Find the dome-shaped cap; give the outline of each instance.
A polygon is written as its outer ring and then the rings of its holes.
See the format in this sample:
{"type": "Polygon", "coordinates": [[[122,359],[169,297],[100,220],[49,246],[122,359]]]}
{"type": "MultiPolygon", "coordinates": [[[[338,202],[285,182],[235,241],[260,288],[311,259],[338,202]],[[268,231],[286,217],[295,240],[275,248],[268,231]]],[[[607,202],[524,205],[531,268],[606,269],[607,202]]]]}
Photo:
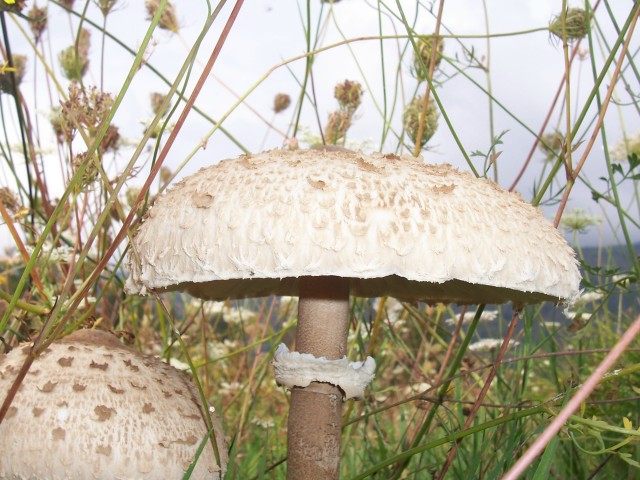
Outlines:
{"type": "MultiPolygon", "coordinates": [[[[0,479],[159,479],[181,479],[195,457],[199,446],[208,432],[197,389],[186,375],[156,358],[144,355],[121,344],[113,335],[103,331],[88,330],[77,332],[53,344],[32,364],[17,393],[0,428],[0,479]]],[[[228,459],[221,427],[216,415],[211,413],[222,467],[217,465],[212,445],[205,445],[191,478],[196,479],[222,478],[228,459]]],[[[0,392],[8,392],[31,347],[24,345],[0,357],[0,392]]]]}
{"type": "Polygon", "coordinates": [[[309,150],[288,151],[275,150],[255,155],[245,155],[201,170],[182,181],[156,200],[135,236],[128,260],[130,275],[126,287],[128,293],[144,293],[148,290],[182,290],[208,300],[270,295],[296,295],[300,276],[337,276],[350,278],[352,296],[394,296],[400,299],[463,303],[532,303],[545,300],[560,301],[573,299],[578,293],[580,277],[574,253],[559,232],[534,207],[485,179],[478,179],[447,165],[429,165],[414,157],[337,151],[309,150]]]}

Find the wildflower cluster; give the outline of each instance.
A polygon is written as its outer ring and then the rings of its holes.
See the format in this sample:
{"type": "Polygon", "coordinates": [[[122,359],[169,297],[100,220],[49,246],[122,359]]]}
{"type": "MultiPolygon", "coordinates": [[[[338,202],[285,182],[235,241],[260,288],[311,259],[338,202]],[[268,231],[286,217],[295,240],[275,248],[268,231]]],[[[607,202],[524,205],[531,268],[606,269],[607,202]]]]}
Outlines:
{"type": "MultiPolygon", "coordinates": [[[[174,33],[179,33],[179,27],[175,8],[171,2],[167,2],[163,10],[162,10],[158,26],[163,29],[168,30],[174,33]]],[[[152,19],[156,14],[160,5],[160,0],[148,0],[144,3],[148,13],[149,19],[152,19]]]]}
{"type": "MultiPolygon", "coordinates": [[[[417,143],[420,120],[424,104],[424,96],[417,96],[405,109],[403,115],[403,122],[405,131],[414,145],[417,143]]],[[[420,142],[420,148],[423,148],[436,132],[438,125],[439,113],[433,100],[429,99],[426,113],[424,121],[424,126],[420,142]]]]}
{"type": "Polygon", "coordinates": [[[356,110],[360,106],[363,92],[361,85],[355,81],[345,80],[344,82],[337,84],[334,90],[334,95],[339,105],[339,109],[330,114],[324,131],[325,143],[328,145],[344,145],[347,131],[351,126],[356,110]]]}
{"type": "Polygon", "coordinates": [[[59,54],[59,62],[65,77],[72,81],[81,81],[88,70],[89,62],[89,51],[91,39],[91,33],[83,27],[80,31],[76,44],[70,46],[63,50],[59,54]]]}
{"type": "Polygon", "coordinates": [[[34,5],[28,13],[29,25],[34,36],[36,44],[39,42],[45,29],[47,25],[47,8],[45,7],[41,8],[36,5],[34,5]]]}
{"type": "Polygon", "coordinates": [[[15,87],[19,86],[24,76],[27,58],[24,55],[14,54],[8,62],[0,66],[0,92],[11,94],[15,94],[14,85],[14,79],[15,81],[15,87]]]}
{"type": "Polygon", "coordinates": [[[440,36],[430,35],[424,35],[417,38],[416,45],[416,50],[414,51],[413,62],[411,72],[419,82],[425,81],[427,79],[433,50],[435,46],[437,49],[435,59],[435,69],[439,66],[441,61],[444,48],[444,41],[440,36]]]}
{"type": "Polygon", "coordinates": [[[549,31],[554,35],[560,39],[566,38],[569,41],[580,39],[586,36],[589,30],[589,26],[590,20],[589,16],[585,10],[580,8],[568,8],[565,12],[555,17],[549,27],[549,31]]]}
{"type": "Polygon", "coordinates": [[[564,147],[565,141],[563,134],[557,131],[552,132],[544,134],[539,140],[538,147],[541,152],[545,154],[545,160],[548,161],[554,160],[556,158],[561,154],[564,147]]]}
{"type": "Polygon", "coordinates": [[[278,93],[274,98],[274,104],[273,109],[276,114],[281,112],[285,110],[289,107],[291,103],[291,99],[289,95],[284,93],[278,93]]]}
{"type": "Polygon", "coordinates": [[[628,161],[629,157],[635,156],[640,158],[640,132],[637,132],[633,135],[623,138],[610,149],[609,153],[613,162],[618,163],[623,163],[628,161]]]}

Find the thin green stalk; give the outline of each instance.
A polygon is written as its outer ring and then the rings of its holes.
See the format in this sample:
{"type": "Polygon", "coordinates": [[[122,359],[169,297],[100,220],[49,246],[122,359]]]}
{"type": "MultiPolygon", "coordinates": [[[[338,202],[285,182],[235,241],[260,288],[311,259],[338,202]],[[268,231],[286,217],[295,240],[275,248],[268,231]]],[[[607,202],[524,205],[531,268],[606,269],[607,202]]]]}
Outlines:
{"type": "MultiPolygon", "coordinates": [[[[488,98],[489,116],[489,125],[490,143],[491,147],[488,153],[487,159],[489,160],[489,165],[485,164],[484,171],[486,173],[493,162],[494,175],[493,180],[497,185],[498,181],[498,173],[497,158],[494,145],[495,139],[495,132],[493,104],[493,94],[491,70],[491,38],[487,36],[486,43],[486,57],[485,74],[487,85],[488,98]]],[[[483,9],[485,24],[485,31],[487,35],[489,35],[490,29],[489,22],[489,18],[486,0],[483,0],[483,9]]]]}
{"type": "MultiPolygon", "coordinates": [[[[39,315],[48,315],[51,311],[47,308],[45,308],[38,305],[35,305],[19,299],[16,303],[16,307],[22,310],[39,315]]],[[[0,299],[10,303],[12,296],[0,288],[0,299]]]]}
{"type": "MultiPolygon", "coordinates": [[[[473,320],[469,326],[466,336],[462,341],[458,349],[455,357],[449,368],[448,372],[446,376],[447,380],[444,381],[438,391],[438,397],[441,399],[445,397],[447,392],[456,373],[460,367],[463,358],[466,353],[469,344],[480,320],[481,315],[484,309],[485,304],[479,305],[473,320]]],[[[424,450],[416,450],[424,447],[418,447],[424,436],[429,430],[437,412],[438,407],[440,403],[432,406],[425,420],[421,426],[410,447],[405,453],[415,451],[417,453],[424,450]]],[[[393,478],[397,479],[401,478],[402,473],[407,467],[410,461],[412,454],[403,456],[394,472],[393,478]]]]}
{"type": "Polygon", "coordinates": [[[375,465],[356,476],[351,480],[362,480],[381,471],[383,469],[399,462],[408,462],[413,456],[432,449],[436,447],[462,439],[470,435],[521,419],[546,412],[546,407],[542,406],[536,406],[506,415],[498,418],[475,426],[463,431],[452,433],[437,440],[413,447],[398,454],[387,458],[383,461],[375,465]]]}

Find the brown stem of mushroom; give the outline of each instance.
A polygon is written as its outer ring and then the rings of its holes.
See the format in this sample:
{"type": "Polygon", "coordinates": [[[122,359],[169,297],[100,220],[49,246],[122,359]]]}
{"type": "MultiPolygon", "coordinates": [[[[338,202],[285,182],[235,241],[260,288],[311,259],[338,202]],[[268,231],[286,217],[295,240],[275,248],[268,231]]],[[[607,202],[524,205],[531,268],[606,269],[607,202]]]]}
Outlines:
{"type": "MultiPolygon", "coordinates": [[[[287,479],[339,479],[341,435],[342,393],[338,387],[324,383],[313,382],[307,388],[294,388],[291,393],[291,402],[288,425],[287,479]]],[[[296,334],[296,350],[301,353],[307,353],[332,360],[346,356],[346,350],[349,314],[349,280],[338,277],[300,277],[298,320],[296,334]]]]}

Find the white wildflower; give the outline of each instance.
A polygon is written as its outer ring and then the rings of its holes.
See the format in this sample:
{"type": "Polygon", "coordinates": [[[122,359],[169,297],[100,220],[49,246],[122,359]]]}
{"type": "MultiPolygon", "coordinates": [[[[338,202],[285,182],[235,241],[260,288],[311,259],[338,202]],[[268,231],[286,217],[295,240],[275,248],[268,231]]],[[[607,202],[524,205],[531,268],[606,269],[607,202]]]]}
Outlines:
{"type": "MultiPolygon", "coordinates": [[[[497,318],[498,312],[497,310],[488,310],[482,312],[479,321],[482,322],[488,322],[493,321],[497,318]]],[[[475,317],[476,312],[465,312],[462,322],[463,325],[467,325],[471,323],[475,317]]],[[[459,317],[450,317],[445,320],[445,324],[450,326],[454,326],[458,324],[459,317]]]]}
{"type": "Polygon", "coordinates": [[[622,163],[627,162],[629,156],[635,154],[640,156],[640,131],[631,136],[625,137],[618,141],[609,151],[612,161],[616,163],[622,163]]]}
{"type": "Polygon", "coordinates": [[[575,320],[587,321],[591,318],[592,314],[587,312],[579,312],[567,309],[566,308],[563,312],[563,313],[567,319],[574,321],[575,320]]]}
{"type": "MultiPolygon", "coordinates": [[[[403,321],[401,318],[404,311],[404,307],[402,303],[395,298],[387,297],[384,306],[390,323],[395,326],[400,326],[403,321]]],[[[382,298],[376,298],[373,303],[374,310],[379,310],[382,298]]]]}
{"type": "MultiPolygon", "coordinates": [[[[487,338],[474,343],[469,345],[468,349],[473,352],[489,352],[494,351],[500,348],[503,342],[503,339],[497,339],[487,338]]],[[[519,342],[513,340],[509,340],[508,346],[509,348],[518,346],[519,342]]]]}
{"type": "Polygon", "coordinates": [[[208,316],[215,316],[222,315],[223,320],[228,324],[237,324],[243,321],[253,320],[257,314],[251,310],[240,306],[236,307],[230,305],[226,302],[207,301],[202,303],[202,309],[204,314],[208,316]]]}
{"type": "Polygon", "coordinates": [[[188,364],[176,358],[172,357],[171,357],[168,362],[171,366],[179,370],[187,372],[190,372],[190,368],[188,364]]]}
{"type": "Polygon", "coordinates": [[[220,385],[218,392],[223,395],[227,395],[232,394],[236,392],[242,388],[242,386],[239,382],[235,382],[235,381],[230,383],[223,381],[220,385]]]}
{"type": "Polygon", "coordinates": [[[559,328],[560,328],[564,325],[560,322],[556,321],[544,321],[543,324],[546,328],[550,329],[559,328]]]}
{"type": "Polygon", "coordinates": [[[628,274],[620,274],[618,275],[613,275],[611,279],[613,283],[617,286],[621,288],[628,288],[630,284],[634,281],[634,277],[628,274]]]}
{"type": "Polygon", "coordinates": [[[562,226],[570,231],[584,233],[589,227],[597,225],[602,222],[602,218],[598,216],[592,215],[588,212],[582,209],[574,209],[564,214],[562,218],[561,223],[562,226]]]}
{"type": "Polygon", "coordinates": [[[255,425],[264,429],[269,429],[274,428],[275,425],[273,421],[269,420],[263,420],[255,418],[257,419],[251,419],[251,423],[255,424],[255,425]]]}
{"type": "MultiPolygon", "coordinates": [[[[41,250],[39,256],[40,258],[44,258],[54,263],[70,263],[74,258],[74,249],[68,246],[64,246],[53,248],[49,245],[44,245],[41,250]]],[[[34,250],[33,246],[26,246],[26,249],[29,255],[32,255],[34,250]]]]}
{"type": "Polygon", "coordinates": [[[419,382],[421,383],[411,384],[404,388],[403,392],[405,396],[408,396],[423,393],[427,391],[432,388],[432,385],[426,382],[419,382]]]}
{"type": "Polygon", "coordinates": [[[573,304],[574,309],[575,308],[599,301],[604,297],[603,293],[595,291],[591,291],[582,294],[577,298],[573,304]]]}
{"type": "Polygon", "coordinates": [[[93,296],[85,296],[77,307],[81,309],[86,308],[96,303],[97,299],[93,296]]]}
{"type": "Polygon", "coordinates": [[[223,357],[235,350],[238,346],[239,342],[237,340],[233,341],[226,339],[221,342],[207,342],[207,355],[212,359],[223,357]]]}

